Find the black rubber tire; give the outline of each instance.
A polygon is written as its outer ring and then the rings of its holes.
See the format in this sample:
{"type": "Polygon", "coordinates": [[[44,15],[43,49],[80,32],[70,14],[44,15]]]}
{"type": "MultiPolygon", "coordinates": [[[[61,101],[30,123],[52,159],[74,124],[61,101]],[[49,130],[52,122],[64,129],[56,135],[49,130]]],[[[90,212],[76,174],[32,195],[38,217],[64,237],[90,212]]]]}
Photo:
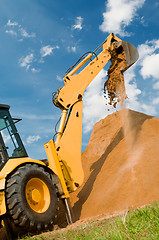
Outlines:
{"type": "Polygon", "coordinates": [[[53,219],[55,216],[57,206],[57,202],[58,198],[57,197],[56,188],[51,179],[50,174],[46,172],[44,168],[35,164],[26,164],[26,165],[19,167],[13,174],[8,177],[6,184],[6,198],[7,208],[8,214],[11,220],[16,226],[23,227],[28,231],[34,231],[32,232],[42,231],[53,228],[53,219]],[[28,181],[33,178],[37,178],[43,181],[46,185],[49,190],[50,199],[50,203],[48,209],[42,213],[38,213],[31,208],[28,203],[26,199],[25,192],[25,188],[28,181]]]}

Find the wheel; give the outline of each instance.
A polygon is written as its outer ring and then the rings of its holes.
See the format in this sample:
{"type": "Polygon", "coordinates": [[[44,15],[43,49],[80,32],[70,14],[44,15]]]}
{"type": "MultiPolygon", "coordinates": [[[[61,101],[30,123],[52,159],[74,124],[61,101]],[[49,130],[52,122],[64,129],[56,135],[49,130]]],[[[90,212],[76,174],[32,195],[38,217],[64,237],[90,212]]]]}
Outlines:
{"type": "Polygon", "coordinates": [[[43,167],[33,164],[34,165],[28,164],[20,167],[12,174],[11,174],[7,180],[6,187],[6,198],[8,214],[11,220],[16,225],[23,227],[28,231],[40,231],[45,230],[53,226],[53,219],[55,216],[57,204],[57,200],[58,200],[56,192],[56,188],[52,181],[49,173],[45,171],[43,167]]]}

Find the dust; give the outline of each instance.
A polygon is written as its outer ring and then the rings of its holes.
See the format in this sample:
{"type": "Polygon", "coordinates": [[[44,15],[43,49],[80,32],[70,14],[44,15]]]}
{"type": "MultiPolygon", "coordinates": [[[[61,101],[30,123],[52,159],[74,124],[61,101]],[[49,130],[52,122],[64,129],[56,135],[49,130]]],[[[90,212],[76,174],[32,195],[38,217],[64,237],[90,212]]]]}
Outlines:
{"type": "MultiPolygon", "coordinates": [[[[138,162],[142,156],[142,152],[144,151],[144,147],[140,147],[140,148],[135,149],[135,151],[131,152],[133,151],[129,152],[127,159],[123,165],[121,166],[120,171],[119,169],[120,174],[125,171],[126,171],[131,168],[133,171],[133,167],[137,165],[138,163],[138,162]]],[[[134,171],[133,174],[134,176],[134,171]]]]}
{"type": "Polygon", "coordinates": [[[125,102],[122,102],[121,107],[122,111],[119,112],[121,124],[122,125],[123,133],[125,140],[125,161],[121,166],[119,169],[120,173],[120,174],[124,171],[128,171],[129,168],[131,179],[134,181],[137,179],[136,176],[136,165],[140,163],[140,161],[142,158],[142,154],[144,150],[144,144],[140,143],[139,145],[137,141],[138,139],[138,131],[139,133],[140,129],[134,127],[132,115],[131,115],[129,110],[127,108],[126,110],[125,102]]]}
{"type": "Polygon", "coordinates": [[[123,110],[119,112],[121,124],[122,125],[123,133],[125,140],[125,161],[121,166],[119,169],[119,175],[122,174],[123,171],[130,171],[130,175],[132,179],[132,181],[136,181],[137,179],[136,174],[136,165],[139,164],[141,157],[142,159],[142,154],[144,150],[144,148],[143,144],[138,144],[137,141],[137,129],[133,128],[133,124],[132,122],[133,120],[129,110],[127,109],[126,108],[126,104],[124,100],[124,98],[122,102],[121,100],[121,110],[123,110]]]}

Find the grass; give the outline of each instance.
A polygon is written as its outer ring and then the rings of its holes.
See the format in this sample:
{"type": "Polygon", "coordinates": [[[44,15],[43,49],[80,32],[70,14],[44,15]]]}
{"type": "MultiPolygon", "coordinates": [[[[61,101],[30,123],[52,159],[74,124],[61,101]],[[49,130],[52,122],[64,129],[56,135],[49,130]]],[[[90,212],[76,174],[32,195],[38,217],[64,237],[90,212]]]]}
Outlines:
{"type": "Polygon", "coordinates": [[[128,239],[135,240],[140,239],[145,240],[143,239],[155,240],[159,239],[159,202],[157,202],[139,209],[131,210],[120,216],[102,220],[98,220],[90,222],[83,224],[79,226],[72,226],[72,228],[44,233],[38,236],[25,236],[22,240],[99,240],[114,239],[112,240],[128,239]]]}

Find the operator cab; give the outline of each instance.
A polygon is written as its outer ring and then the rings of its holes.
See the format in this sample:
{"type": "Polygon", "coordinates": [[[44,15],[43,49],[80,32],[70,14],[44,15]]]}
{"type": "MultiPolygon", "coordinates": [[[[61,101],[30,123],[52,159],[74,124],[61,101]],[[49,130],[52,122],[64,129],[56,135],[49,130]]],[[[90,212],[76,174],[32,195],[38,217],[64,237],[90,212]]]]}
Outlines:
{"type": "Polygon", "coordinates": [[[10,105],[6,105],[0,104],[0,168],[3,167],[10,157],[11,158],[17,158],[28,157],[27,153],[21,139],[15,126],[15,123],[19,122],[22,119],[18,119],[12,118],[9,112],[10,105]]]}

